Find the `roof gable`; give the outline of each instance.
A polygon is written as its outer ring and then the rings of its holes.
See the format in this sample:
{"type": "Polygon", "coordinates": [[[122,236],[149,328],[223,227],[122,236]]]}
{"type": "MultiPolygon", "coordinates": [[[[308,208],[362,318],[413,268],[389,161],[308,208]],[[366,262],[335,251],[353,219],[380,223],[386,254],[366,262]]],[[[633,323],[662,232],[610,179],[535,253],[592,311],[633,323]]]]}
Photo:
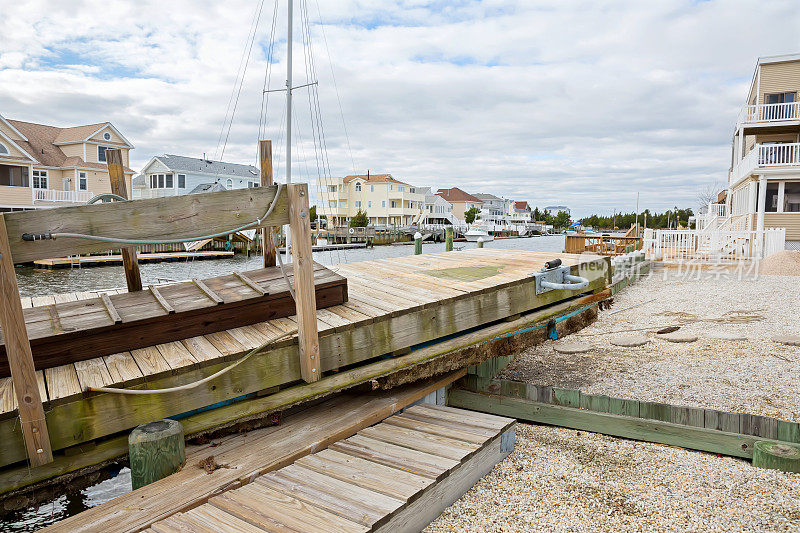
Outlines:
{"type": "Polygon", "coordinates": [[[483,203],[480,199],[456,187],[448,189],[439,189],[436,194],[442,197],[449,202],[469,202],[481,204],[483,203]]]}
{"type": "Polygon", "coordinates": [[[370,183],[394,183],[411,186],[410,184],[398,180],[392,177],[391,174],[367,174],[363,175],[350,175],[343,178],[343,183],[348,183],[354,180],[359,180],[370,183]]]}

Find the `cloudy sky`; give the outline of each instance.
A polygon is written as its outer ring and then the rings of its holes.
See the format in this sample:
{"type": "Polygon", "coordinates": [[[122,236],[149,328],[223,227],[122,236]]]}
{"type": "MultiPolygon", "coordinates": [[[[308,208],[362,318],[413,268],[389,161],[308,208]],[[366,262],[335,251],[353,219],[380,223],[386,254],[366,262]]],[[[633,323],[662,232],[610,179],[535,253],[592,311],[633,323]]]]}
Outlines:
{"type": "MultiPolygon", "coordinates": [[[[758,56],[800,52],[800,12],[795,1],[574,1],[492,0],[482,1],[296,0],[294,85],[317,79],[326,158],[332,175],[383,171],[416,185],[461,188],[527,200],[535,205],[566,204],[578,215],[634,210],[637,191],[641,193],[641,206],[656,210],[693,205],[699,189],[726,180],[730,137],[758,56]],[[316,73],[307,76],[308,40],[302,28],[308,27],[316,73]]],[[[268,139],[281,140],[285,95],[270,92],[266,115],[262,117],[262,95],[267,65],[271,65],[269,87],[284,87],[286,65],[286,0],[279,0],[274,31],[275,0],[172,0],[123,2],[0,0],[0,112],[4,117],[56,125],[75,125],[110,120],[133,142],[132,165],[137,170],[153,155],[164,153],[216,157],[231,161],[253,163],[260,124],[268,139]],[[240,92],[237,83],[255,19],[259,20],[240,92]],[[237,108],[228,134],[232,93],[237,108]]],[[[295,180],[315,180],[320,171],[315,154],[308,88],[296,90],[295,180]]],[[[282,148],[275,174],[284,174],[282,148]]]]}

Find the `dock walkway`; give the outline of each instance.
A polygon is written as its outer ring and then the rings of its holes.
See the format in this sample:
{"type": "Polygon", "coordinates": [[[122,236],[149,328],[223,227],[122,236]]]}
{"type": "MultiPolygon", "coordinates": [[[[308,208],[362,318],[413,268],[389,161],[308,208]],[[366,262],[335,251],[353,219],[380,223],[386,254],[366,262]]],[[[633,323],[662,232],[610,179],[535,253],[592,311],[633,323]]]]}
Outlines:
{"type": "MultiPolygon", "coordinates": [[[[80,268],[98,266],[122,265],[123,261],[122,254],[110,254],[108,255],[93,255],[34,260],[33,263],[35,268],[55,269],[60,268],[80,268]]],[[[137,261],[141,263],[166,262],[227,258],[234,255],[233,251],[212,250],[208,251],[169,252],[147,253],[137,253],[137,261]]]]}
{"type": "MultiPolygon", "coordinates": [[[[87,387],[163,388],[194,382],[222,369],[252,349],[297,328],[295,317],[288,317],[49,368],[36,373],[45,407],[52,448],[60,450],[106,438],[92,453],[67,458],[48,467],[35,469],[16,481],[3,478],[2,491],[126,454],[126,432],[140,424],[188,412],[183,424],[188,436],[274,409],[271,392],[299,380],[297,336],[278,342],[272,350],[253,357],[218,379],[192,390],[192,394],[178,394],[149,396],[86,392],[87,387]],[[196,410],[237,399],[246,401],[192,415],[196,410]]],[[[540,269],[544,262],[557,257],[591,281],[587,292],[604,290],[608,282],[607,259],[573,255],[485,248],[352,263],[330,268],[348,279],[349,301],[317,312],[322,370],[326,372],[405,351],[428,342],[573,298],[573,291],[557,290],[537,295],[530,273],[540,269]]],[[[0,467],[22,462],[26,456],[16,412],[17,405],[10,377],[0,379],[0,467]]],[[[97,297],[94,292],[22,299],[25,306],[97,297]]]]}

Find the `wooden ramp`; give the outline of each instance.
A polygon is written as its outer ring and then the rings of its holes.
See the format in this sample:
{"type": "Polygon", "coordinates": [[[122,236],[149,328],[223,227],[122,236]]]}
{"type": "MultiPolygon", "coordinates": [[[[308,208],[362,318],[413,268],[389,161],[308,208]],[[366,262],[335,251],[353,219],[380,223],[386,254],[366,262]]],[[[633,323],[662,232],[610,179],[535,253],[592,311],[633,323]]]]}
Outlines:
{"type": "Polygon", "coordinates": [[[374,531],[397,532],[419,532],[514,449],[514,419],[429,404],[420,404],[314,454],[298,459],[295,463],[257,478],[249,484],[211,498],[208,503],[153,524],[150,530],[161,533],[180,531],[242,531],[365,532],[374,531]]]}

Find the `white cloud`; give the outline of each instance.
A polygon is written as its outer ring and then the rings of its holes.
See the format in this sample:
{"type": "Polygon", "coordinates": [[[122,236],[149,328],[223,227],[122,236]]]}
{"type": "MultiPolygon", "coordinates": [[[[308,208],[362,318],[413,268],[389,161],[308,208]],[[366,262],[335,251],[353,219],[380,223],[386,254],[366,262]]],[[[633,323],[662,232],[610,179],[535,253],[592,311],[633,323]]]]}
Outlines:
{"type": "MultiPolygon", "coordinates": [[[[607,2],[454,1],[449,2],[340,0],[319,2],[357,171],[389,172],[411,183],[506,195],[542,206],[555,203],[569,204],[577,214],[633,209],[637,190],[643,207],[657,210],[693,204],[696,192],[708,183],[725,181],[732,129],[758,55],[798,52],[799,13],[790,1],[668,2],[615,1],[607,2]]],[[[250,1],[90,2],[6,2],[0,22],[0,113],[10,118],[66,125],[111,120],[136,144],[132,163],[136,169],[158,152],[213,155],[256,3],[250,1]]],[[[248,163],[254,161],[265,59],[274,3],[266,0],[248,74],[224,158],[248,163]]],[[[311,27],[329,159],[334,175],[353,172],[320,25],[311,27]]],[[[296,180],[316,176],[305,91],[296,92],[297,137],[307,142],[297,148],[296,180]]],[[[285,67],[285,2],[280,3],[272,87],[282,87],[285,67]]],[[[267,135],[277,141],[281,134],[282,94],[271,94],[267,135]]],[[[295,83],[305,83],[299,22],[296,27],[295,83]]],[[[318,21],[317,0],[309,0],[309,18],[318,21]]]]}

